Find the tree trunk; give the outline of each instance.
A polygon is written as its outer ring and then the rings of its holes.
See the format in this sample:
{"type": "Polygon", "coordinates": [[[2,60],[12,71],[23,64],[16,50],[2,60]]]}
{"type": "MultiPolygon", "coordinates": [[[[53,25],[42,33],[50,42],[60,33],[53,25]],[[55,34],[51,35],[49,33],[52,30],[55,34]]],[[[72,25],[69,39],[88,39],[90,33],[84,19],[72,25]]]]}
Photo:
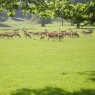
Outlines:
{"type": "Polygon", "coordinates": [[[91,22],[90,25],[93,26],[93,22],[91,22]]]}
{"type": "Polygon", "coordinates": [[[71,21],[71,26],[73,26],[73,23],[71,21]]]}
{"type": "Polygon", "coordinates": [[[77,28],[80,28],[80,23],[77,23],[77,28]]]}
{"type": "Polygon", "coordinates": [[[63,25],[63,16],[62,18],[62,27],[63,25]]]}
{"type": "Polygon", "coordinates": [[[45,27],[45,18],[41,18],[41,27],[45,27]]]}
{"type": "Polygon", "coordinates": [[[45,27],[45,23],[43,23],[45,22],[41,23],[41,27],[45,27]]]}
{"type": "Polygon", "coordinates": [[[74,23],[71,19],[71,26],[74,26],[74,23]]]}

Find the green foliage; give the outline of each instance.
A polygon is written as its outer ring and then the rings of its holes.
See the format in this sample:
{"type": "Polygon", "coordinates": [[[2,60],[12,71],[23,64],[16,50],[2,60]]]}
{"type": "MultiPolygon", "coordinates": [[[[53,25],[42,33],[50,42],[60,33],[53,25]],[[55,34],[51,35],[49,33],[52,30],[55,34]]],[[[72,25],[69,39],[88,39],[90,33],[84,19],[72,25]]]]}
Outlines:
{"type": "Polygon", "coordinates": [[[21,8],[23,10],[24,14],[29,13],[35,14],[39,14],[39,16],[45,18],[50,17],[48,18],[52,17],[51,18],[59,17],[69,20],[67,19],[71,19],[76,23],[80,23],[86,21],[93,23],[95,22],[95,0],[86,0],[85,2],[79,3],[73,3],[72,0],[21,0],[23,1],[17,0],[0,0],[0,11],[6,10],[10,13],[7,13],[11,16],[13,16],[16,14],[13,12],[19,8],[21,8]],[[21,6],[20,4],[21,2],[21,6]]]}
{"type": "Polygon", "coordinates": [[[0,8],[0,12],[4,11],[3,10],[3,8],[0,8]]]}
{"type": "Polygon", "coordinates": [[[92,23],[94,23],[95,21],[95,1],[93,0],[89,1],[91,2],[87,2],[86,9],[85,8],[86,12],[86,13],[88,17],[88,21],[92,23]]]}
{"type": "Polygon", "coordinates": [[[15,14],[15,12],[13,11],[9,11],[8,14],[8,16],[13,17],[15,14]]]}
{"type": "Polygon", "coordinates": [[[74,23],[80,23],[86,20],[86,15],[84,14],[85,12],[85,5],[84,5],[81,3],[77,3],[74,7],[73,15],[73,19],[74,23]]]}

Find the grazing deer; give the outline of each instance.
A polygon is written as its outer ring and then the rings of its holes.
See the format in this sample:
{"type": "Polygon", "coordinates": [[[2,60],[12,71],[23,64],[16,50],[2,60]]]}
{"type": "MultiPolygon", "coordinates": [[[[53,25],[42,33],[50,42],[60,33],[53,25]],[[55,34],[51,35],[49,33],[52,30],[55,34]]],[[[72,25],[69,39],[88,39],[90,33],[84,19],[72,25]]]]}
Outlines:
{"type": "Polygon", "coordinates": [[[72,32],[71,35],[71,37],[75,37],[79,38],[79,34],[76,32],[72,32]]]}
{"type": "Polygon", "coordinates": [[[0,33],[0,38],[2,38],[3,33],[0,33]]]}
{"type": "Polygon", "coordinates": [[[21,38],[21,34],[20,36],[19,32],[14,32],[15,37],[17,37],[21,38]]]}
{"type": "Polygon", "coordinates": [[[40,37],[40,41],[41,40],[45,38],[45,35],[41,35],[40,37]]]}
{"type": "Polygon", "coordinates": [[[85,35],[90,35],[94,32],[92,31],[94,30],[90,29],[86,31],[81,31],[81,33],[83,33],[85,35]]]}
{"type": "Polygon", "coordinates": [[[25,37],[31,38],[31,35],[25,31],[24,32],[25,37]]]}

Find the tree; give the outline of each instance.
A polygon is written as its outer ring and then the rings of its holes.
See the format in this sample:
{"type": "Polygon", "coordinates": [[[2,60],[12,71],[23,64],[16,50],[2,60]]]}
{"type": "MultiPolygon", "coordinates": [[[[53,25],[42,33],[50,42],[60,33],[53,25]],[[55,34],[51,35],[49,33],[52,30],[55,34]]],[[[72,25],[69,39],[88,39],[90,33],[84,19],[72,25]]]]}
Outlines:
{"type": "Polygon", "coordinates": [[[37,7],[36,5],[36,12],[35,12],[37,15],[38,13],[41,19],[41,26],[44,27],[45,25],[46,19],[51,17],[50,13],[51,11],[49,9],[49,2],[44,0],[41,1],[36,3],[37,7]]]}
{"type": "Polygon", "coordinates": [[[89,3],[88,1],[85,8],[85,12],[87,16],[87,20],[92,26],[95,21],[95,0],[91,0],[89,3]]]}
{"type": "MultiPolygon", "coordinates": [[[[72,0],[0,0],[0,11],[5,10],[7,10],[9,15],[12,16],[16,15],[15,14],[15,10],[18,10],[20,7],[26,15],[26,13],[38,14],[39,14],[39,15],[42,19],[42,26],[45,26],[44,20],[48,17],[61,17],[62,19],[62,26],[63,24],[63,18],[68,20],[69,19],[73,20],[73,22],[77,24],[77,28],[81,27],[80,26],[80,23],[86,21],[87,21],[93,24],[95,21],[95,0],[89,0],[91,1],[87,0],[84,0],[87,2],[85,4],[85,2],[79,3],[73,3],[71,2],[72,0]],[[88,2],[86,1],[88,1],[90,2],[88,2]]],[[[81,0],[77,0],[78,1],[83,1],[81,0]]],[[[74,2],[75,0],[73,0],[74,2]]]]}
{"type": "Polygon", "coordinates": [[[73,10],[73,6],[70,1],[71,0],[55,0],[55,3],[54,1],[54,0],[53,0],[51,5],[49,6],[53,6],[51,8],[53,13],[51,13],[55,16],[53,17],[60,17],[62,20],[62,27],[63,25],[63,19],[66,19],[67,20],[71,18],[72,12],[71,10],[73,10]]]}
{"type": "Polygon", "coordinates": [[[75,5],[74,4],[74,8],[73,15],[72,14],[73,18],[72,19],[75,24],[77,24],[77,28],[80,28],[80,23],[85,21],[87,19],[87,15],[85,14],[85,10],[86,4],[78,3],[75,5]]]}
{"type": "Polygon", "coordinates": [[[45,0],[34,0],[34,2],[27,1],[26,3],[23,3],[21,8],[22,8],[24,13],[31,12],[33,14],[38,14],[41,19],[41,26],[44,27],[46,23],[46,19],[51,17],[50,14],[51,11],[49,9],[49,2],[45,0]],[[28,3],[27,4],[27,2],[28,2],[28,3]]]}
{"type": "Polygon", "coordinates": [[[74,23],[78,24],[77,25],[77,28],[80,28],[80,23],[83,22],[87,22],[87,23],[83,25],[86,25],[90,23],[92,26],[95,21],[95,1],[93,0],[90,1],[88,0],[83,4],[84,3],[79,3],[75,4],[75,11],[72,13],[74,13],[73,16],[75,18],[72,19],[74,23]],[[87,1],[88,1],[88,2],[87,3],[87,1]]]}
{"type": "Polygon", "coordinates": [[[14,10],[15,11],[17,8],[18,10],[18,1],[20,0],[0,0],[0,11],[7,11],[8,15],[10,16],[14,16],[15,14],[14,10]]]}

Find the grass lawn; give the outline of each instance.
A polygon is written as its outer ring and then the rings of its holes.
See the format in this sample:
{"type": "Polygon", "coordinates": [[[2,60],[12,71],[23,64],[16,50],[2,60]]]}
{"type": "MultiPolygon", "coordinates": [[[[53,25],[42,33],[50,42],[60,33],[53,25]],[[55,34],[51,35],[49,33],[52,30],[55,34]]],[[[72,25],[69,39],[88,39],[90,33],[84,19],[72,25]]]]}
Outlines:
{"type": "MultiPolygon", "coordinates": [[[[64,38],[64,41],[60,42],[56,40],[56,41],[49,40],[49,41],[46,39],[42,40],[36,39],[35,41],[32,37],[32,39],[27,39],[23,37],[20,39],[21,38],[8,39],[10,40],[4,39],[0,39],[0,95],[95,95],[95,33],[90,36],[85,36],[80,33],[80,37],[81,38],[64,38]],[[14,93],[16,94],[11,94],[14,93]]],[[[52,27],[48,26],[47,28],[50,30],[58,29],[59,27],[56,28],[55,26],[52,27]]],[[[61,29],[67,29],[67,27],[61,27],[61,29]]],[[[80,30],[78,29],[79,33],[81,29],[80,30]]],[[[42,28],[37,27],[40,29],[42,28]]],[[[4,31],[2,30],[0,30],[0,31],[4,31]]]]}

